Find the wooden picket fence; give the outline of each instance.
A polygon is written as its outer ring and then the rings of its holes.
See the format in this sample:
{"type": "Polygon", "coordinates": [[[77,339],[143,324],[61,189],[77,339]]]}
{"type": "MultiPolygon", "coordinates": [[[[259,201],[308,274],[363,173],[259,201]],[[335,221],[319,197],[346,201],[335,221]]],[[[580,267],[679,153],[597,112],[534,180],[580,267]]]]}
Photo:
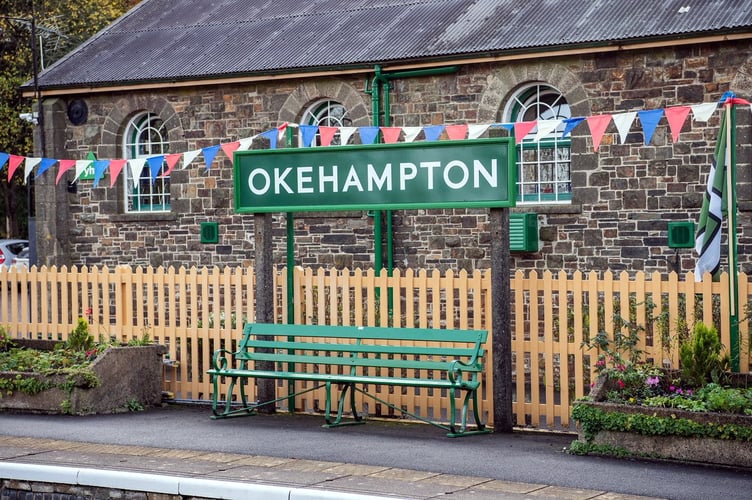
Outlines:
{"type": "MultiPolygon", "coordinates": [[[[513,407],[517,425],[538,428],[571,429],[570,403],[586,394],[593,379],[599,350],[587,346],[597,340],[633,340],[645,359],[659,366],[678,367],[678,342],[687,336],[697,320],[718,327],[725,345],[729,346],[728,299],[728,276],[696,283],[691,272],[682,281],[673,273],[665,280],[660,274],[564,273],[516,272],[511,281],[513,380],[516,390],[513,407]]],[[[254,277],[252,268],[120,268],[33,268],[28,271],[0,270],[0,325],[13,337],[65,340],[80,318],[87,318],[94,338],[110,338],[125,342],[145,337],[168,346],[170,362],[165,365],[164,388],[180,401],[209,401],[212,388],[206,373],[213,351],[220,346],[235,347],[245,322],[254,318],[254,277]]],[[[491,329],[491,271],[460,272],[394,271],[392,276],[372,270],[294,269],[292,311],[288,311],[286,268],[274,273],[276,322],[284,322],[291,316],[295,323],[361,325],[457,329],[491,329]]],[[[445,394],[400,390],[386,395],[386,400],[417,414],[442,417],[449,409],[445,394]]],[[[746,274],[739,277],[739,292],[744,308],[740,311],[741,371],[750,372],[749,324],[746,318],[750,292],[746,274]]],[[[482,392],[481,411],[492,426],[492,365],[488,363],[482,392]]],[[[323,394],[314,394],[294,403],[297,411],[316,411],[323,394]]],[[[370,416],[392,417],[378,406],[366,408],[370,416]]],[[[277,392],[285,396],[287,388],[280,382],[277,392]]]]}

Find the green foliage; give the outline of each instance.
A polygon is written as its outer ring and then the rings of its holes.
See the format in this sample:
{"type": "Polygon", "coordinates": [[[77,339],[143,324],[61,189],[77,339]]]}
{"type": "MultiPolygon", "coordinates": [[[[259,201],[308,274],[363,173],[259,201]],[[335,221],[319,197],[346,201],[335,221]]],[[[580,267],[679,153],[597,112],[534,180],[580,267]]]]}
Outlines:
{"type": "MultiPolygon", "coordinates": [[[[648,318],[648,325],[641,325],[636,321],[637,309],[643,303],[637,303],[634,298],[630,298],[629,309],[626,313],[626,317],[622,316],[618,310],[613,313],[613,334],[607,332],[605,328],[605,318],[598,320],[599,332],[595,337],[584,340],[580,346],[590,349],[597,349],[599,362],[596,366],[596,370],[600,371],[605,368],[607,363],[613,366],[619,366],[636,365],[640,363],[644,353],[639,347],[640,335],[648,331],[652,332],[656,327],[662,332],[661,321],[661,315],[653,317],[651,312],[648,318]]],[[[648,311],[652,311],[653,303],[649,300],[644,304],[648,311]]],[[[605,315],[599,310],[599,318],[605,315]]]]}
{"type": "Polygon", "coordinates": [[[679,354],[683,380],[695,387],[700,387],[708,382],[719,382],[729,366],[729,356],[720,356],[723,349],[717,330],[700,322],[696,324],[691,338],[680,346],[679,354]]]}
{"type": "Polygon", "coordinates": [[[76,328],[72,330],[65,344],[66,348],[76,351],[90,351],[94,349],[95,345],[93,336],[89,332],[89,325],[87,320],[83,318],[79,318],[76,328]]]}
{"type": "MultiPolygon", "coordinates": [[[[85,0],[73,2],[66,0],[47,0],[43,2],[35,2],[12,0],[0,0],[0,12],[4,18],[0,20],[0,38],[0,151],[25,156],[33,155],[32,138],[34,125],[20,120],[18,114],[31,112],[37,106],[30,98],[21,96],[20,86],[33,79],[33,63],[32,54],[36,55],[39,70],[44,69],[120,16],[139,0],[85,0]],[[33,15],[35,19],[40,42],[36,51],[32,52],[30,21],[33,15]]],[[[0,237],[23,237],[27,235],[27,194],[22,175],[17,174],[9,181],[6,175],[0,176],[0,216],[5,220],[0,226],[0,237]]]]}
{"type": "Polygon", "coordinates": [[[33,377],[27,377],[17,373],[13,378],[0,378],[0,400],[4,394],[11,396],[16,391],[31,395],[37,394],[52,387],[51,384],[44,380],[33,377]]]}
{"type": "MultiPolygon", "coordinates": [[[[221,328],[225,328],[226,324],[226,315],[224,310],[219,313],[218,317],[218,321],[215,320],[215,316],[213,312],[210,311],[207,324],[208,328],[214,328],[216,323],[221,328]]],[[[232,329],[236,329],[238,325],[237,323],[238,319],[235,312],[231,312],[229,318],[230,322],[230,326],[232,329]]],[[[241,319],[241,326],[244,326],[247,322],[247,318],[244,314],[241,319]]],[[[203,321],[198,319],[197,324],[197,328],[203,328],[203,321]]]]}
{"type": "Polygon", "coordinates": [[[72,331],[67,342],[50,351],[12,347],[0,352],[0,372],[17,372],[14,377],[0,378],[0,394],[11,394],[17,391],[32,395],[53,387],[57,387],[69,393],[76,387],[91,388],[99,386],[99,381],[90,365],[97,354],[107,346],[94,346],[93,338],[89,335],[87,321],[80,318],[77,327],[72,331]],[[24,375],[31,373],[45,376],[64,375],[64,381],[56,386],[36,375],[24,375]]]}
{"type": "Polygon", "coordinates": [[[708,405],[703,401],[690,396],[672,395],[661,395],[648,398],[642,402],[644,406],[652,407],[673,408],[689,411],[701,412],[708,411],[708,405]]]}
{"type": "Polygon", "coordinates": [[[134,398],[127,401],[125,406],[128,411],[132,412],[136,412],[143,411],[144,409],[143,405],[136,399],[134,398]]]}
{"type": "Polygon", "coordinates": [[[148,331],[145,331],[141,337],[139,338],[132,339],[128,341],[127,345],[132,346],[147,346],[152,344],[148,331]]]}
{"type": "Polygon", "coordinates": [[[72,412],[72,403],[70,399],[66,398],[61,402],[60,406],[61,408],[61,412],[65,414],[71,414],[72,412]]]}
{"type": "Polygon", "coordinates": [[[607,445],[603,445],[579,441],[573,441],[568,451],[571,455],[578,455],[582,456],[590,454],[594,454],[611,456],[621,458],[634,455],[635,454],[622,447],[607,445]]]}
{"type": "Polygon", "coordinates": [[[727,388],[714,383],[709,384],[697,391],[697,397],[701,400],[705,402],[709,411],[732,413],[744,413],[748,414],[752,413],[752,388],[740,389],[742,388],[727,388]]]}
{"type": "Polygon", "coordinates": [[[11,339],[4,326],[0,326],[0,352],[8,350],[13,344],[11,339]]]}
{"type": "Polygon", "coordinates": [[[652,414],[628,413],[606,411],[590,404],[575,404],[572,411],[572,416],[580,425],[587,442],[591,442],[600,431],[631,432],[649,436],[668,435],[687,437],[707,437],[711,438],[752,442],[752,427],[734,424],[707,424],[684,418],[677,418],[673,416],[660,416],[652,414]]]}

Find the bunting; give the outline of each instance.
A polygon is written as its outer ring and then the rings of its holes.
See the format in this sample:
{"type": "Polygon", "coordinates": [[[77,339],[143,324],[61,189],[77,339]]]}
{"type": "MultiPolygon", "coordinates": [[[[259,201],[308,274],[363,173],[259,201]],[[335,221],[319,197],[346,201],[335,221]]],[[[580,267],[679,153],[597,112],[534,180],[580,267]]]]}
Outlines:
{"type": "MultiPolygon", "coordinates": [[[[313,147],[315,137],[319,136],[321,146],[330,146],[338,133],[341,145],[348,145],[354,135],[358,134],[360,144],[375,144],[380,134],[384,143],[413,142],[421,138],[425,141],[476,139],[481,137],[491,128],[503,128],[513,134],[516,145],[525,140],[540,141],[557,130],[561,130],[561,137],[568,137],[583,121],[587,123],[594,151],[598,151],[603,138],[612,122],[616,129],[619,143],[624,145],[637,120],[641,126],[645,144],[649,145],[660,122],[665,117],[673,141],[677,142],[689,116],[696,122],[707,122],[719,108],[715,102],[677,106],[659,109],[596,115],[585,117],[574,117],[563,120],[540,120],[509,123],[460,124],[394,127],[378,127],[374,126],[348,127],[321,126],[286,123],[251,137],[185,152],[131,159],[91,160],[80,160],[28,157],[0,151],[0,172],[7,165],[8,170],[7,177],[10,181],[18,168],[24,164],[24,183],[36,169],[35,179],[57,164],[56,185],[66,172],[75,167],[76,181],[88,167],[94,166],[94,187],[98,187],[100,181],[109,174],[111,188],[126,166],[133,177],[140,177],[144,167],[149,165],[152,183],[167,164],[161,176],[169,176],[182,160],[181,169],[185,169],[202,154],[204,159],[206,171],[210,170],[220,149],[231,160],[234,152],[248,150],[256,138],[268,139],[270,149],[276,149],[279,140],[283,138],[288,127],[299,128],[299,144],[303,147],[313,147]]],[[[745,100],[739,104],[749,104],[745,100]]]]}

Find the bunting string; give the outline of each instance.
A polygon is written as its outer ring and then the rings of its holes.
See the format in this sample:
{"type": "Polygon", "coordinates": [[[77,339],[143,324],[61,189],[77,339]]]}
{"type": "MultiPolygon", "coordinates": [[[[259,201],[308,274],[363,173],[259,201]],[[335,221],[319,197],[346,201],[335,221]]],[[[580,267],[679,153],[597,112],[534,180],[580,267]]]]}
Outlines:
{"type": "MultiPolygon", "coordinates": [[[[562,138],[569,136],[575,128],[585,123],[592,140],[593,151],[597,152],[607,129],[614,123],[620,145],[624,144],[636,121],[641,125],[645,145],[649,145],[657,127],[665,115],[673,142],[678,142],[681,131],[690,114],[695,122],[707,122],[719,107],[717,102],[613,114],[604,114],[564,119],[527,121],[510,123],[432,125],[414,127],[332,127],[287,123],[250,137],[186,152],[131,159],[116,159],[82,160],[27,157],[0,151],[0,172],[8,165],[7,177],[9,182],[22,164],[25,184],[36,169],[35,179],[57,164],[56,186],[68,170],[75,168],[75,181],[79,180],[84,171],[93,169],[93,188],[97,187],[107,173],[110,177],[109,187],[113,187],[118,177],[126,166],[134,178],[139,178],[144,167],[148,166],[152,180],[156,180],[166,164],[167,168],[161,176],[169,176],[182,160],[180,168],[185,169],[202,154],[206,171],[210,170],[220,150],[231,160],[234,152],[248,150],[256,139],[261,138],[268,140],[270,149],[276,149],[278,141],[282,138],[287,127],[298,127],[300,145],[305,148],[312,147],[317,134],[322,147],[330,146],[339,132],[339,143],[346,146],[355,134],[359,136],[360,144],[374,144],[380,135],[385,144],[414,142],[423,134],[423,141],[478,139],[491,128],[503,128],[513,134],[516,145],[526,140],[540,141],[560,129],[562,138]]],[[[748,101],[734,97],[733,104],[750,105],[748,101]]]]}

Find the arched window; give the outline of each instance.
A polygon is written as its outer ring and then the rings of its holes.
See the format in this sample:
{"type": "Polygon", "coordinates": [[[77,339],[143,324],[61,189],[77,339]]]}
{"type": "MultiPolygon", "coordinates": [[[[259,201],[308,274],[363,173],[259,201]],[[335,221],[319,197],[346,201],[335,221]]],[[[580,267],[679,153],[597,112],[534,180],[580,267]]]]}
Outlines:
{"type": "MultiPolygon", "coordinates": [[[[159,172],[154,175],[149,164],[145,163],[142,168],[134,167],[130,161],[128,165],[124,170],[125,174],[124,191],[127,212],[165,212],[170,210],[170,178],[162,176],[168,165],[163,162],[159,172]]],[[[163,155],[169,153],[169,144],[167,136],[167,131],[163,122],[156,114],[148,113],[142,113],[133,117],[126,127],[123,139],[124,159],[145,159],[157,155],[163,155]]]]}
{"type": "MultiPolygon", "coordinates": [[[[302,124],[332,127],[348,127],[352,126],[352,121],[349,116],[346,108],[340,103],[336,101],[327,99],[323,99],[313,103],[304,113],[301,119],[302,124]]],[[[341,138],[338,132],[332,140],[331,145],[341,145],[341,138]]],[[[320,137],[317,133],[315,140],[315,145],[320,145],[320,137]]]]}
{"type": "Polygon", "coordinates": [[[511,122],[546,120],[562,120],[557,128],[542,137],[536,137],[537,127],[531,133],[518,147],[518,204],[565,203],[571,202],[571,170],[570,139],[561,136],[566,125],[563,121],[571,117],[570,108],[563,95],[554,87],[541,83],[535,83],[518,90],[508,102],[504,112],[504,121],[511,122]]]}

